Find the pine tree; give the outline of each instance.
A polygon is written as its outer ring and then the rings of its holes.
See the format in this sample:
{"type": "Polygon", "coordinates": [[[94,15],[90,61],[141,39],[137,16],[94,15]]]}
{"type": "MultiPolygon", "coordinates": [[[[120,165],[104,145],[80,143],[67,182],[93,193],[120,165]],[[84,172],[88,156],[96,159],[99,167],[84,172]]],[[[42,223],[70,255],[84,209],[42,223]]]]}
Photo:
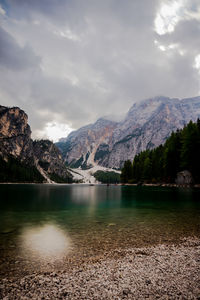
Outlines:
{"type": "Polygon", "coordinates": [[[124,166],[122,169],[121,174],[121,180],[123,183],[127,183],[128,181],[132,179],[133,171],[132,164],[130,160],[126,160],[128,161],[125,161],[124,166]]]}
{"type": "Polygon", "coordinates": [[[167,140],[164,145],[161,145],[153,150],[149,150],[143,151],[135,156],[132,165],[130,161],[125,162],[121,177],[123,182],[134,181],[132,182],[146,181],[161,182],[159,181],[168,182],[174,182],[178,172],[184,170],[189,170],[194,178],[196,182],[200,182],[200,119],[198,119],[196,124],[191,121],[181,130],[177,130],[176,132],[172,132],[171,136],[167,140]]]}

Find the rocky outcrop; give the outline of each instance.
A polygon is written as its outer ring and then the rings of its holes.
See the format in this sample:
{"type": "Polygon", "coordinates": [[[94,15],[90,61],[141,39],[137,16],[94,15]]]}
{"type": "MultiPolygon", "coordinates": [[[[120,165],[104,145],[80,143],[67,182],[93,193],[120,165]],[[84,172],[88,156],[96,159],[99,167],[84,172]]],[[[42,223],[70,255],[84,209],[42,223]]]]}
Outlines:
{"type": "Polygon", "coordinates": [[[116,129],[117,123],[112,121],[110,121],[102,118],[97,120],[94,124],[88,125],[79,129],[79,130],[73,132],[65,139],[61,139],[59,143],[56,144],[62,152],[64,159],[68,165],[72,167],[77,168],[81,166],[84,170],[96,164],[101,164],[103,159],[109,152],[109,146],[112,142],[112,137],[115,127],[116,129]]]}
{"type": "Polygon", "coordinates": [[[133,160],[134,156],[145,149],[151,149],[156,147],[165,142],[168,137],[170,136],[171,132],[181,128],[191,120],[196,121],[200,114],[200,97],[184,99],[180,100],[176,98],[173,99],[165,97],[155,97],[134,104],[127,114],[124,120],[118,123],[102,119],[93,124],[83,127],[76,131],[71,133],[67,138],[63,139],[57,144],[60,149],[67,164],[71,166],[85,166],[98,164],[105,167],[114,168],[121,168],[126,160],[133,160]]]}
{"type": "Polygon", "coordinates": [[[34,158],[32,142],[31,137],[31,130],[28,124],[28,116],[24,111],[17,107],[7,108],[9,107],[0,106],[0,154],[5,160],[11,155],[12,157],[29,164],[34,165],[34,158]]]}
{"type": "MultiPolygon", "coordinates": [[[[15,180],[33,181],[37,180],[47,182],[72,182],[72,176],[68,171],[62,159],[61,153],[53,143],[47,140],[37,141],[32,141],[31,136],[31,130],[28,121],[28,116],[24,111],[17,107],[8,108],[4,106],[0,106],[0,163],[5,172],[13,171],[13,165],[15,165],[14,170],[16,170],[16,175],[12,177],[12,181],[15,180]]],[[[9,175],[4,176],[3,171],[0,179],[2,182],[4,177],[6,181],[9,181],[9,175]]]]}
{"type": "Polygon", "coordinates": [[[52,180],[58,178],[59,177],[61,181],[65,180],[66,182],[71,181],[72,177],[70,173],[68,171],[63,162],[61,153],[57,147],[51,141],[47,140],[41,140],[39,141],[34,141],[33,144],[33,149],[36,162],[39,166],[52,180]]]}
{"type": "Polygon", "coordinates": [[[192,174],[187,170],[183,170],[185,171],[182,171],[178,173],[177,172],[177,177],[175,181],[177,185],[182,186],[189,186],[193,184],[194,182],[192,176],[192,174]]]}

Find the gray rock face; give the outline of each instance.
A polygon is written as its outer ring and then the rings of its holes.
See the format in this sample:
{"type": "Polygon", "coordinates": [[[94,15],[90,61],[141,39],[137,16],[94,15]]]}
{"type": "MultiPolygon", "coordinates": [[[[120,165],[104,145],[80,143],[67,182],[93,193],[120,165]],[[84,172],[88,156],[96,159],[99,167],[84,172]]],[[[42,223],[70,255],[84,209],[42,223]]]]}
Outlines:
{"type": "Polygon", "coordinates": [[[104,156],[108,154],[110,150],[109,148],[112,143],[112,138],[113,132],[117,125],[117,123],[112,121],[107,120],[102,118],[96,121],[96,123],[83,127],[78,130],[73,132],[66,138],[61,140],[57,145],[60,149],[66,162],[73,167],[77,167],[81,166],[87,168],[87,166],[91,166],[95,164],[96,161],[98,163],[102,162],[104,156]]]}
{"type": "Polygon", "coordinates": [[[61,178],[66,179],[71,179],[72,177],[69,173],[62,159],[61,153],[57,147],[51,142],[47,140],[37,141],[32,142],[31,135],[31,130],[28,124],[28,116],[24,111],[17,107],[7,108],[9,107],[0,106],[0,155],[4,161],[8,161],[8,158],[11,157],[23,163],[28,167],[30,166],[37,168],[40,173],[44,178],[44,181],[52,182],[48,178],[53,174],[61,178]]]}
{"type": "Polygon", "coordinates": [[[24,111],[17,107],[9,108],[0,105],[0,155],[5,159],[11,155],[15,158],[23,162],[28,163],[32,165],[34,164],[34,159],[32,142],[31,137],[31,130],[28,124],[28,116],[24,111]]]}
{"type": "Polygon", "coordinates": [[[193,182],[192,174],[187,170],[183,170],[185,171],[182,171],[178,173],[177,172],[176,184],[183,186],[191,185],[193,182]]]}
{"type": "Polygon", "coordinates": [[[71,177],[64,164],[61,153],[57,147],[51,141],[47,140],[41,140],[39,141],[34,141],[33,144],[33,149],[35,158],[40,167],[49,175],[55,174],[62,178],[71,177]]]}
{"type": "Polygon", "coordinates": [[[145,149],[151,149],[165,142],[165,141],[172,131],[182,127],[191,120],[196,121],[200,114],[200,97],[190,98],[181,100],[176,98],[174,99],[160,96],[142,101],[133,105],[122,122],[117,123],[102,119],[99,120],[94,124],[83,127],[72,133],[66,138],[59,141],[58,146],[61,150],[65,161],[70,165],[74,165],[78,166],[90,164],[94,165],[96,163],[103,166],[111,168],[121,168],[125,160],[129,159],[133,160],[134,156],[145,149]]]}

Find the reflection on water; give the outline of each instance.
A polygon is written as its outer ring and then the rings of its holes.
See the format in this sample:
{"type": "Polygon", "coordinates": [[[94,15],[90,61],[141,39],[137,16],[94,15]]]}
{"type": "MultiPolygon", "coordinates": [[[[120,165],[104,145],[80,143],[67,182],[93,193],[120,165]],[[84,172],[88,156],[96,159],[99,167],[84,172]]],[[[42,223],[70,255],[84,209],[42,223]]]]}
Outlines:
{"type": "Polygon", "coordinates": [[[22,241],[21,245],[23,250],[25,254],[32,254],[40,259],[60,259],[70,251],[71,247],[71,243],[70,239],[67,235],[66,231],[62,231],[59,227],[53,224],[46,224],[46,225],[29,228],[25,228],[21,236],[21,241],[22,241]]]}

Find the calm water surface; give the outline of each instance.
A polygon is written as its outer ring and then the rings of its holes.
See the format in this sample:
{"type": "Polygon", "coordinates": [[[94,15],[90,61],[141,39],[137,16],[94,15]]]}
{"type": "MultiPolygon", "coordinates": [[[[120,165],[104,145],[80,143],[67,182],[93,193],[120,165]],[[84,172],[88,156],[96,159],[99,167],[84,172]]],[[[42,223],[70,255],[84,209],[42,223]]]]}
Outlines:
{"type": "Polygon", "coordinates": [[[186,236],[200,236],[200,189],[187,189],[151,187],[109,186],[99,185],[95,186],[79,185],[0,185],[0,276],[4,277],[19,272],[26,274],[43,265],[61,265],[80,262],[86,259],[92,259],[103,254],[107,254],[114,249],[145,246],[162,242],[166,243],[177,242],[186,236]]]}

